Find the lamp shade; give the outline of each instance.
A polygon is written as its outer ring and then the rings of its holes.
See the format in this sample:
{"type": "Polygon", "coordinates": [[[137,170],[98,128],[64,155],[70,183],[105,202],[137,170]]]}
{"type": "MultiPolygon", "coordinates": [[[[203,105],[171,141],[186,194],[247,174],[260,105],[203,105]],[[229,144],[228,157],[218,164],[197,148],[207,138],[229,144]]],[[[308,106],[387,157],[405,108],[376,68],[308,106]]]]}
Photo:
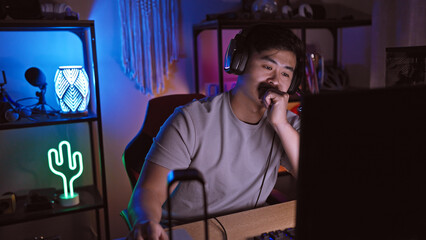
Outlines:
{"type": "Polygon", "coordinates": [[[60,66],[56,72],[54,82],[55,80],[55,90],[58,104],[60,108],[62,113],[77,113],[86,112],[90,97],[89,80],[86,72],[82,66],[60,66]]]}

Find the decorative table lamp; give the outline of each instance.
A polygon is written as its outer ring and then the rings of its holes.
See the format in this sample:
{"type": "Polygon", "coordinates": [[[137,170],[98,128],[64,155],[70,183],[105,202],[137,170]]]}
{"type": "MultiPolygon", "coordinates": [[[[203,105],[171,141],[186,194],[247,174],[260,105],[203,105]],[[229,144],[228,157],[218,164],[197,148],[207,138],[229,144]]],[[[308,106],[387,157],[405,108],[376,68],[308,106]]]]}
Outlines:
{"type": "Polygon", "coordinates": [[[51,148],[47,153],[48,157],[48,162],[49,168],[54,174],[59,176],[62,178],[63,184],[64,193],[60,195],[59,200],[61,205],[67,207],[76,205],[80,203],[79,194],[74,192],[74,181],[79,177],[80,177],[83,171],[83,158],[81,152],[77,151],[71,154],[71,147],[69,141],[61,141],[58,146],[58,149],[51,148]]]}
{"type": "Polygon", "coordinates": [[[89,80],[87,74],[82,66],[60,66],[57,71],[55,75],[55,90],[57,98],[57,101],[60,107],[62,113],[68,114],[81,113],[87,113],[87,108],[89,101],[90,93],[89,84],[89,80]]]}

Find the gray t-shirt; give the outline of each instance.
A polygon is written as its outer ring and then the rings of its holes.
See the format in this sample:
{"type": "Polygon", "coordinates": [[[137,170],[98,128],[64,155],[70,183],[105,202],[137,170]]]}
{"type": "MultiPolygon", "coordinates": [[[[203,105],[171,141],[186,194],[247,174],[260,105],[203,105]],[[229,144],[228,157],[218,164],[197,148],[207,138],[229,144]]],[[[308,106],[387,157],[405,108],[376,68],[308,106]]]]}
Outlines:
{"type": "MultiPolygon", "coordinates": [[[[232,111],[230,103],[230,93],[226,92],[217,96],[196,101],[176,109],[160,130],[147,156],[148,160],[171,170],[178,169],[195,168],[201,172],[205,180],[208,203],[208,214],[213,215],[219,215],[249,209],[254,207],[260,191],[263,177],[266,172],[266,177],[257,206],[264,204],[275,184],[280,163],[291,172],[292,167],[284,151],[279,138],[272,127],[266,119],[266,113],[256,125],[245,123],[239,120],[232,111]],[[267,160],[271,153],[269,169],[266,170],[267,160]]],[[[173,212],[173,219],[180,219],[199,218],[203,216],[203,196],[201,184],[195,181],[186,181],[180,183],[172,195],[171,201],[173,212]]],[[[288,110],[288,119],[295,129],[299,131],[300,123],[298,116],[288,110]]],[[[163,204],[163,220],[167,219],[167,204],[163,204]]]]}

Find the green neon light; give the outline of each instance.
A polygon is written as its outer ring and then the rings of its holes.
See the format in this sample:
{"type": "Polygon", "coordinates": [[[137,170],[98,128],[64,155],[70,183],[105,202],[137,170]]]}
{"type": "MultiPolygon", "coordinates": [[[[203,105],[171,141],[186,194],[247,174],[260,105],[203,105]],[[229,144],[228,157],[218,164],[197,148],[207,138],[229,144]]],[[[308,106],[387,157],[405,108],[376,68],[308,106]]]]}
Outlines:
{"type": "Polygon", "coordinates": [[[83,158],[81,152],[77,151],[71,154],[71,147],[69,142],[64,140],[60,142],[58,146],[58,150],[53,148],[50,149],[47,154],[48,156],[48,162],[50,170],[55,174],[61,177],[63,182],[64,196],[66,199],[70,198],[74,198],[77,194],[74,193],[74,189],[73,185],[75,180],[80,177],[83,171],[83,158]],[[63,149],[65,145],[67,156],[68,165],[67,167],[64,160],[64,154],[63,149]],[[67,176],[72,176],[68,183],[67,176]],[[66,175],[65,170],[72,173],[66,175]]]}

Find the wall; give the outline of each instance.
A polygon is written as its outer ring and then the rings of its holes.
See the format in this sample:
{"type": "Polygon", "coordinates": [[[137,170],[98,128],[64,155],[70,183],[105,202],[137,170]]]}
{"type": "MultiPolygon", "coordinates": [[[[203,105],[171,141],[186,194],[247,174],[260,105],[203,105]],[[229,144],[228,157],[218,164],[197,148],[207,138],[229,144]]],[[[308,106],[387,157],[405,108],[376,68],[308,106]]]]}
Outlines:
{"type": "MultiPolygon", "coordinates": [[[[106,175],[107,179],[111,235],[113,239],[127,235],[127,228],[119,215],[120,211],[126,207],[131,194],[131,188],[121,160],[122,152],[127,144],[139,130],[143,121],[148,100],[154,96],[145,96],[135,88],[135,84],[124,75],[121,66],[120,18],[118,11],[118,0],[68,0],[56,2],[64,2],[71,6],[73,10],[80,13],[80,19],[86,19],[95,20],[98,66],[100,85],[106,175]]],[[[192,24],[201,22],[207,14],[233,11],[240,6],[240,0],[211,0],[207,1],[189,0],[180,0],[181,22],[181,50],[179,60],[176,65],[176,71],[171,83],[164,94],[185,93],[194,91],[193,77],[192,24]]],[[[339,59],[357,81],[350,83],[355,86],[368,86],[369,66],[369,27],[364,27],[344,30],[339,32],[339,48],[341,52],[339,59]]],[[[332,1],[322,1],[328,3],[339,3],[367,14],[371,13],[371,3],[367,0],[357,1],[353,0],[349,1],[341,0],[332,1]]],[[[331,36],[320,37],[323,33],[321,32],[317,34],[313,34],[312,39],[321,39],[327,44],[331,36]]],[[[328,56],[330,47],[327,47],[324,51],[328,56]]],[[[209,47],[209,41],[202,46],[209,47]]]]}

